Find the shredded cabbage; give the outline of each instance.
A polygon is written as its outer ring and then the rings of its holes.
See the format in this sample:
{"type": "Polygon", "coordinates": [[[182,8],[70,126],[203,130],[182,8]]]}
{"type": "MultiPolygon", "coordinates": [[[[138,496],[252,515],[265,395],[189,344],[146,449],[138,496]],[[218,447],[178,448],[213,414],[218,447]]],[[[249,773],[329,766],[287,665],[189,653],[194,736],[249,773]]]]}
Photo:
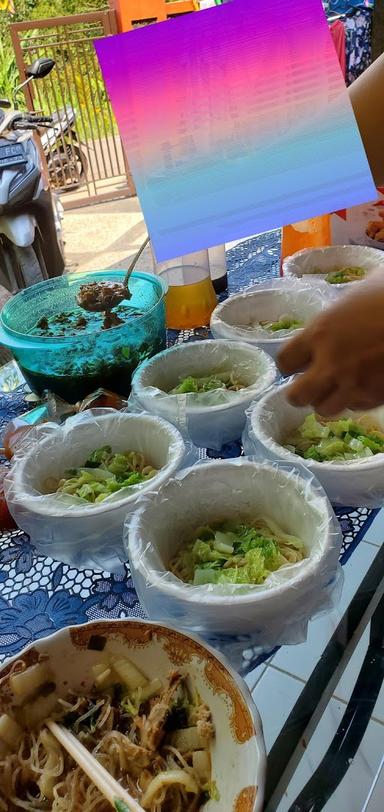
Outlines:
{"type": "Polygon", "coordinates": [[[282,315],[279,320],[275,321],[260,321],[260,326],[266,330],[270,332],[277,332],[281,330],[295,330],[300,328],[304,326],[304,321],[298,319],[294,317],[287,315],[282,315]]]}
{"type": "Polygon", "coordinates": [[[344,417],[338,420],[327,420],[311,412],[299,427],[285,440],[285,447],[305,459],[312,459],[319,462],[323,462],[335,460],[351,460],[368,457],[384,452],[384,432],[364,417],[353,419],[344,417]]]}
{"type": "Polygon", "coordinates": [[[341,284],[348,283],[361,280],[365,278],[366,274],[365,268],[357,267],[347,267],[328,273],[325,278],[328,283],[333,284],[341,284]]]}
{"type": "Polygon", "coordinates": [[[171,571],[183,581],[198,586],[209,584],[263,584],[270,573],[285,565],[299,561],[306,557],[305,549],[301,540],[285,533],[267,518],[250,524],[223,523],[215,526],[199,528],[193,540],[179,550],[170,565],[171,571]]]}
{"type": "Polygon", "coordinates": [[[199,393],[217,390],[218,389],[226,389],[232,391],[239,391],[245,387],[234,372],[217,372],[205,377],[195,377],[191,375],[181,379],[179,384],[170,391],[170,394],[180,394],[199,393]]]}
{"type": "MultiPolygon", "coordinates": [[[[92,452],[83,467],[66,471],[61,479],[56,483],[53,492],[62,493],[78,497],[89,503],[99,503],[112,494],[124,488],[139,484],[153,477],[157,472],[154,468],[146,463],[142,454],[131,451],[120,453],[113,453],[110,446],[105,446],[92,452]]],[[[49,490],[52,492],[52,486],[49,490]]]]}

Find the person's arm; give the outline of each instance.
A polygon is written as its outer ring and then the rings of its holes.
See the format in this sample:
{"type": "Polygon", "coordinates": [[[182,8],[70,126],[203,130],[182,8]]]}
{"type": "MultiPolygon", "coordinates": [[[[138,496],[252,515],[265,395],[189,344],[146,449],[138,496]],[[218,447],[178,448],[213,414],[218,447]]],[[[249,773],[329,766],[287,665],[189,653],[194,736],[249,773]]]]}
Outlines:
{"type": "Polygon", "coordinates": [[[384,122],[384,53],[349,87],[349,95],[367,156],[376,186],[384,186],[384,153],[383,144],[384,122]]]}
{"type": "Polygon", "coordinates": [[[362,411],[384,405],[384,271],[378,271],[366,281],[355,283],[352,291],[340,297],[338,301],[318,316],[300,333],[288,342],[279,355],[278,364],[282,372],[287,375],[300,372],[288,389],[288,399],[295,406],[310,405],[323,416],[334,416],[348,408],[362,411]]]}

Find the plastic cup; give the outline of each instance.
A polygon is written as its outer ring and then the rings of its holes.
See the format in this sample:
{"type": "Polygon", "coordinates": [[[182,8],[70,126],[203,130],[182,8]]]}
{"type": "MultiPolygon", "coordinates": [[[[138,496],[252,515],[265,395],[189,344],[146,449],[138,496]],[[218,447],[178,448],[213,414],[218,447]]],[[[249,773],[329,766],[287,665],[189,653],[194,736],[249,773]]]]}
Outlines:
{"type": "MultiPolygon", "coordinates": [[[[282,231],[281,261],[301,250],[309,248],[315,248],[329,246],[331,243],[330,215],[324,215],[297,223],[285,226],[282,231]]],[[[283,275],[283,271],[281,266],[281,275],[283,275]]]]}
{"type": "Polygon", "coordinates": [[[209,274],[210,260],[209,251],[205,249],[185,255],[176,257],[158,263],[151,243],[151,251],[156,275],[160,275],[163,271],[183,266],[184,267],[197,267],[206,269],[209,274]]]}
{"type": "Polygon", "coordinates": [[[192,329],[209,324],[211,315],[217,303],[216,295],[213,287],[208,268],[188,265],[179,265],[161,271],[158,275],[168,285],[168,291],[166,295],[166,319],[167,327],[171,329],[192,329]]]}

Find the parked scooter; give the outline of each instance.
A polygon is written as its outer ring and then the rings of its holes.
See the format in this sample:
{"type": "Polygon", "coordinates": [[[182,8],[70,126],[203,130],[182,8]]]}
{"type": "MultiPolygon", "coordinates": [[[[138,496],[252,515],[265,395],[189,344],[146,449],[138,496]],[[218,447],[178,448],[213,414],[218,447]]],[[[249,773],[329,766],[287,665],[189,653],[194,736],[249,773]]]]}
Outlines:
{"type": "Polygon", "coordinates": [[[59,111],[52,114],[52,126],[41,136],[41,143],[45,156],[49,173],[51,185],[55,188],[72,188],[77,185],[83,180],[88,168],[88,163],[75,129],[76,111],[68,105],[59,111]]]}
{"type": "MultiPolygon", "coordinates": [[[[31,133],[52,125],[52,118],[32,112],[23,112],[12,108],[10,100],[0,99],[0,284],[12,293],[42,280],[61,275],[64,269],[63,245],[61,238],[60,213],[57,203],[45,181],[39,150],[31,133]]],[[[39,58],[26,71],[27,80],[16,88],[15,92],[31,81],[46,77],[56,63],[49,58],[39,58]]]]}

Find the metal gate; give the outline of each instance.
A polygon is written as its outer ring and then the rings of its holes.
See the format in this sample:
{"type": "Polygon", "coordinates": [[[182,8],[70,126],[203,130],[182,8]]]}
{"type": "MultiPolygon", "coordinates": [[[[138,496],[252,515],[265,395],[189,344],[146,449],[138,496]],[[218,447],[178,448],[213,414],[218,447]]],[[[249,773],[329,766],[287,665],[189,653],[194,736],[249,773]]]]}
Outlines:
{"type": "Polygon", "coordinates": [[[103,201],[135,195],[135,188],[124,153],[92,40],[117,33],[116,14],[112,11],[101,11],[63,17],[16,23],[10,26],[12,41],[21,78],[25,78],[25,67],[41,56],[55,59],[56,66],[46,78],[32,83],[24,89],[28,109],[41,111],[54,116],[57,139],[48,139],[48,132],[42,136],[42,142],[52,185],[63,192],[61,198],[65,208],[74,208],[95,201],[103,201]]]}

